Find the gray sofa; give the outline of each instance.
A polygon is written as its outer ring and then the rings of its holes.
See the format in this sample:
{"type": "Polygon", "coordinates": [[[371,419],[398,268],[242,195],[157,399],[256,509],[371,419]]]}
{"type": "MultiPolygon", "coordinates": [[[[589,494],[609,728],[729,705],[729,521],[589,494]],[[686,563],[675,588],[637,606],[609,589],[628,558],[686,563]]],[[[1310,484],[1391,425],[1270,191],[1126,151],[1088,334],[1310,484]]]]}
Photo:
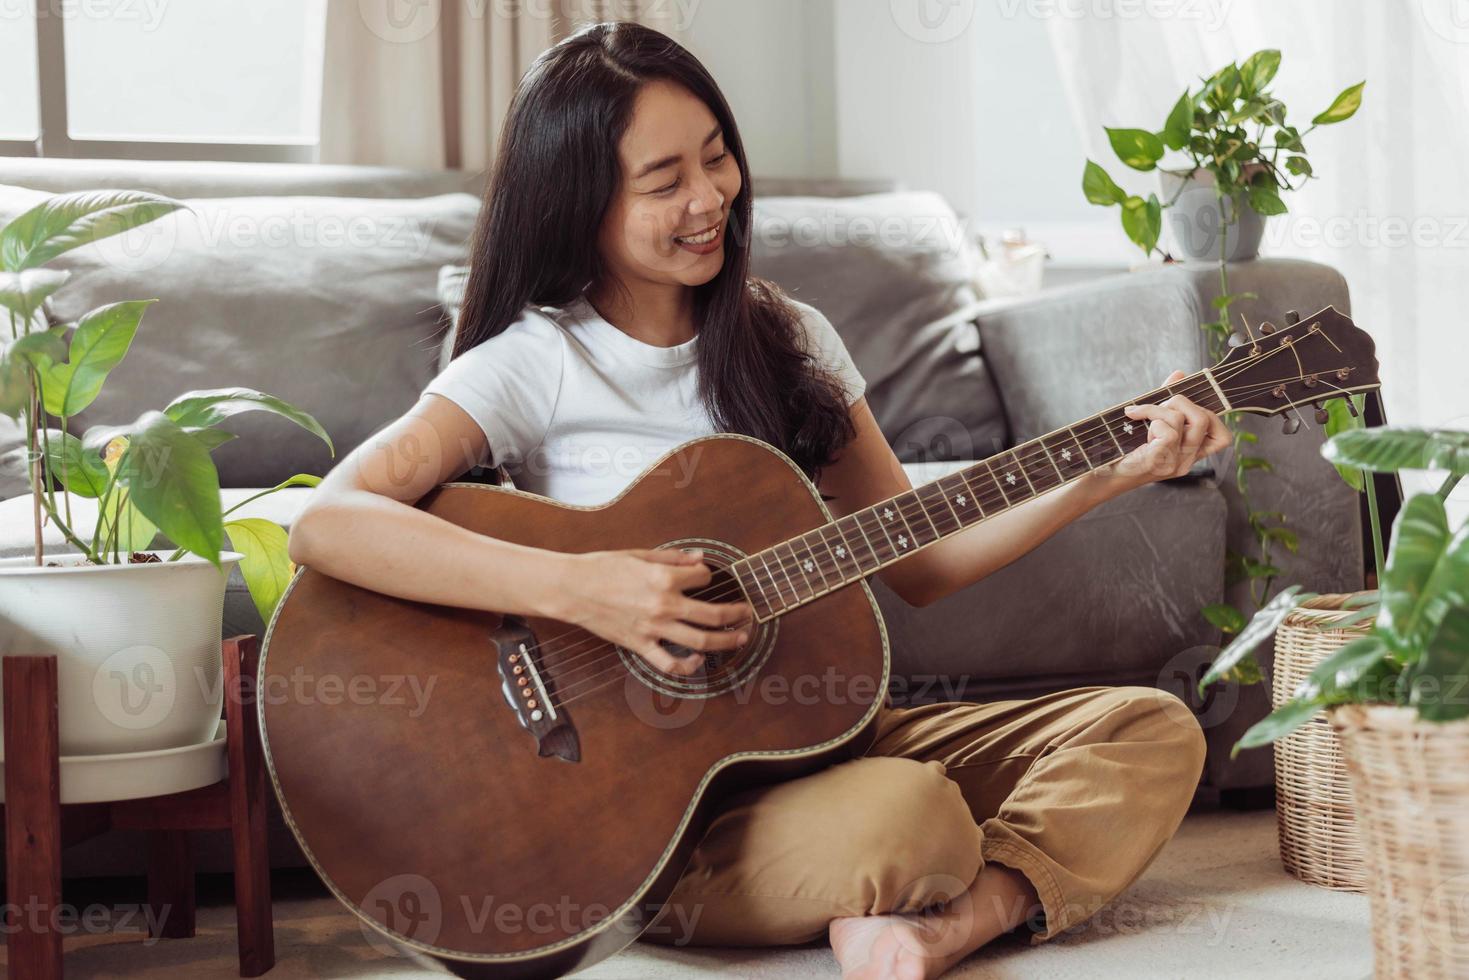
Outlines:
{"type": "MultiPolygon", "coordinates": [[[[109,252],[95,245],[69,255],[73,280],[56,298],[54,315],[67,319],[104,302],[159,296],[101,399],[71,426],[130,420],[187,389],[243,384],[279,395],[315,414],[336,440],[337,459],[406,408],[437,370],[447,321],[438,282],[441,267],[463,261],[482,175],[352,167],[0,159],[0,221],[7,221],[44,192],[97,188],[145,189],[191,200],[200,220],[109,252]]],[[[830,234],[807,246],[794,237],[756,234],[755,269],[828,313],[869,381],[869,399],[916,485],[951,471],[965,459],[1035,436],[1153,388],[1173,369],[1207,366],[1200,322],[1210,316],[1218,279],[1211,267],[1168,266],[1109,277],[1011,302],[979,302],[956,269],[964,257],[951,243],[939,252],[899,236],[858,244],[830,234]]],[[[1225,584],[1225,549],[1248,550],[1250,538],[1227,458],[1217,468],[1137,491],[1100,507],[1004,570],[929,607],[912,608],[874,580],[891,641],[897,702],[1022,697],[1077,685],[1143,683],[1171,689],[1193,705],[1210,738],[1205,784],[1224,790],[1268,786],[1274,779],[1269,748],[1228,760],[1228,746],[1268,709],[1264,687],[1220,691],[1201,703],[1192,690],[1221,637],[1199,614],[1201,606],[1242,595],[1225,584]]],[[[1283,556],[1287,581],[1325,592],[1363,587],[1358,500],[1319,456],[1319,427],[1285,438],[1275,418],[1250,422],[1277,467],[1254,480],[1262,508],[1285,511],[1301,534],[1300,553],[1283,556]]],[[[333,461],[312,438],[281,421],[243,417],[227,426],[242,436],[215,451],[227,506],[297,471],[325,472],[333,461]]],[[[1250,322],[1347,303],[1347,287],[1335,270],[1303,262],[1264,260],[1233,266],[1231,289],[1260,297],[1240,305],[1250,322]]],[[[756,189],[764,216],[834,214],[839,224],[914,201],[882,195],[821,199],[810,186],[765,180],[756,189]]],[[[24,442],[13,425],[0,418],[0,510],[0,557],[31,553],[30,511],[15,449],[24,442]]],[[[265,630],[236,573],[226,604],[226,633],[265,630]]],[[[242,511],[289,525],[309,491],[297,488],[254,502],[242,511]]],[[[941,214],[948,206],[930,194],[922,206],[941,214]]],[[[63,550],[52,528],[47,548],[63,550]]]]}

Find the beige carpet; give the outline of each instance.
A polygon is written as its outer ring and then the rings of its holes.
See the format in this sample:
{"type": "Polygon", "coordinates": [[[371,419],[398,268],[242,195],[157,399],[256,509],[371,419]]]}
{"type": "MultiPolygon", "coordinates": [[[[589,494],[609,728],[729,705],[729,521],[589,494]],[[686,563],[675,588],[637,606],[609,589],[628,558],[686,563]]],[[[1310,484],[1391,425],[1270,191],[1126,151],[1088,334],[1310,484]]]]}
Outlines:
{"type": "MultiPolygon", "coordinates": [[[[1273,811],[1237,812],[1205,810],[1189,814],[1179,832],[1137,883],[1079,931],[1034,948],[1009,936],[976,953],[949,975],[958,978],[1173,978],[1370,977],[1372,970],[1367,897],[1329,891],[1299,882],[1280,868],[1273,811]]],[[[145,941],[136,931],[138,923],[118,921],[115,933],[74,935],[66,940],[65,969],[70,978],[189,978],[224,980],[237,976],[233,918],[224,877],[201,876],[198,936],[188,940],[145,941]]],[[[283,874],[276,883],[276,966],[268,976],[276,980],[438,976],[369,944],[350,915],[306,876],[283,874]]],[[[820,945],[771,949],[675,949],[639,942],[617,956],[577,975],[588,980],[657,980],[688,977],[777,978],[839,976],[830,950],[820,945]]],[[[92,894],[69,883],[67,900],[83,908],[92,901],[115,908],[141,900],[135,882],[113,883],[112,892],[92,894]]]]}

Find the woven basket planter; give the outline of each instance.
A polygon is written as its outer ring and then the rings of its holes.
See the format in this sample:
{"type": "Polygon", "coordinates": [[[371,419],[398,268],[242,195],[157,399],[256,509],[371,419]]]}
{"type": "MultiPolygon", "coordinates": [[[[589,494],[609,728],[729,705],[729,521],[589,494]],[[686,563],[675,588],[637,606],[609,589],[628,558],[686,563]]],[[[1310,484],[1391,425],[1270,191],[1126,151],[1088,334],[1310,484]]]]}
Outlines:
{"type": "MultiPolygon", "coordinates": [[[[1281,860],[1287,871],[1304,881],[1331,889],[1360,892],[1366,890],[1367,881],[1350,782],[1345,766],[1340,738],[1324,715],[1319,714],[1302,727],[1275,742],[1276,808],[1281,860]]],[[[1280,708],[1315,667],[1347,642],[1370,629],[1370,618],[1339,629],[1310,629],[1349,614],[1342,606],[1349,594],[1328,594],[1308,600],[1286,617],[1276,634],[1271,707],[1280,708]]]]}
{"type": "Polygon", "coordinates": [[[1385,705],[1340,705],[1328,710],[1331,725],[1341,736],[1358,810],[1360,833],[1371,870],[1370,891],[1376,979],[1434,980],[1469,977],[1469,765],[1469,721],[1438,723],[1420,720],[1414,708],[1385,705]]]}

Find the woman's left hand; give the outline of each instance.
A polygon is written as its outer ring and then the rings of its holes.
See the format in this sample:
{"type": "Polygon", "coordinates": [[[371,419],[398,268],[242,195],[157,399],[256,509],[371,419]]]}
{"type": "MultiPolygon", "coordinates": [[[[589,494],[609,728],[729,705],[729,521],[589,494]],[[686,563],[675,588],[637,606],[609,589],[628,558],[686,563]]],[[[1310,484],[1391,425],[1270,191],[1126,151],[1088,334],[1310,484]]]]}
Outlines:
{"type": "MultiPolygon", "coordinates": [[[[1160,404],[1129,405],[1124,410],[1128,418],[1149,421],[1149,442],[1114,463],[1115,473],[1125,481],[1122,490],[1187,474],[1196,461],[1228,447],[1232,441],[1232,434],[1219,417],[1181,394],[1175,394],[1160,404]]],[[[1165,386],[1183,379],[1187,374],[1176,370],[1164,381],[1165,386]]]]}

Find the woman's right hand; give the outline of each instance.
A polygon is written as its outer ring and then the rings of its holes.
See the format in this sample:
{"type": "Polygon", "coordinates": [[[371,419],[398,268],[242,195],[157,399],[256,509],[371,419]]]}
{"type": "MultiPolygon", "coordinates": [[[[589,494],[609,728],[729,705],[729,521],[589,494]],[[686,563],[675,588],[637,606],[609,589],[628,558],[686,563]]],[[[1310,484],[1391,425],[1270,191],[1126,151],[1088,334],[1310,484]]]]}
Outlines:
{"type": "Polygon", "coordinates": [[[704,658],[699,655],[677,656],[658,642],[663,639],[698,652],[734,649],[748,640],[754,610],[747,600],[709,602],[691,597],[683,593],[709,584],[713,574],[702,558],[702,552],[640,548],[562,554],[567,563],[552,617],[576,625],[633,652],[657,668],[673,675],[688,676],[698,671],[704,658]],[[742,623],[743,629],[724,629],[742,623]]]}

